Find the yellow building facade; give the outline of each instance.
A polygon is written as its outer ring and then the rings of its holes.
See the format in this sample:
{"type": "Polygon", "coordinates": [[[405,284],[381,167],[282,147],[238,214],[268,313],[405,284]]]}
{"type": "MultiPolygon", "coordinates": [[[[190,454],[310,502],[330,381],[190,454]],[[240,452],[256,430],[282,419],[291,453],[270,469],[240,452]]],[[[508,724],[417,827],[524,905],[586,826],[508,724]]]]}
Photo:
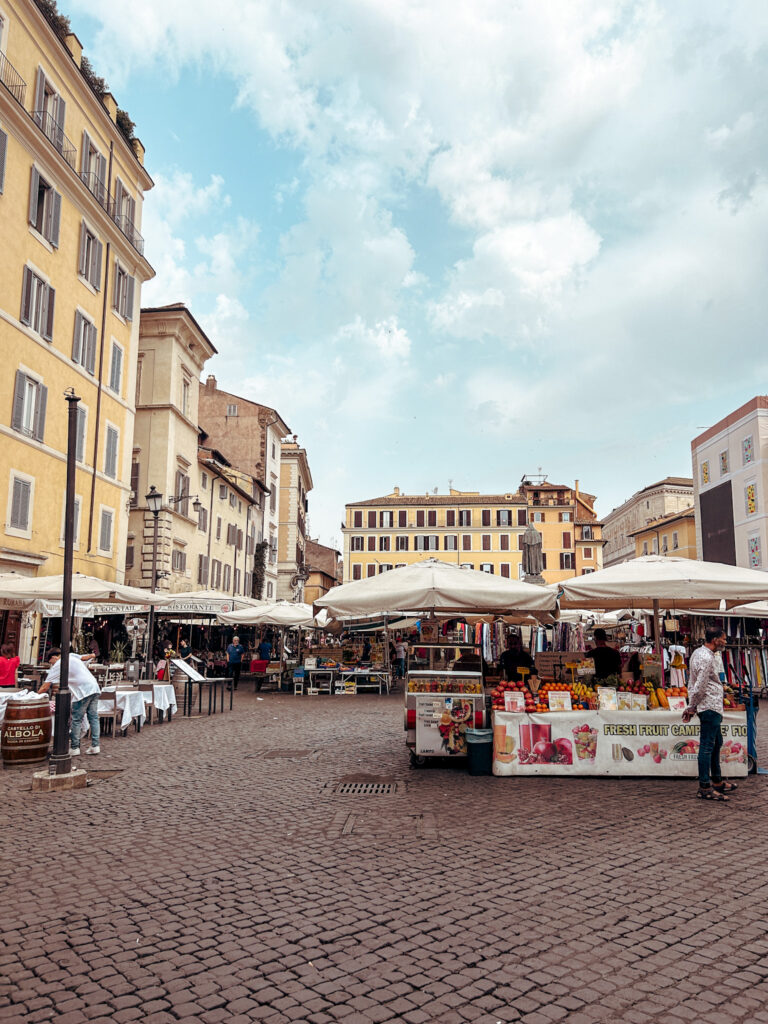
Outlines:
{"type": "Polygon", "coordinates": [[[153,184],[143,165],[143,149],[137,139],[130,143],[117,126],[117,105],[110,93],[97,97],[81,70],[82,48],[73,33],[62,39],[31,0],[0,0],[0,348],[7,364],[0,378],[0,485],[8,494],[0,543],[0,569],[43,575],[62,572],[68,407],[63,393],[71,389],[80,397],[76,436],[75,571],[122,581],[127,532],[141,285],[154,274],[145,258],[139,230],[143,195],[153,184]]]}
{"type": "Polygon", "coordinates": [[[695,508],[691,507],[678,512],[670,514],[648,522],[645,526],[631,534],[635,544],[635,556],[659,554],[692,559],[697,559],[695,508]]]}
{"type": "Polygon", "coordinates": [[[345,508],[344,543],[344,582],[361,579],[431,557],[514,579],[520,576],[521,556],[520,539],[526,527],[528,510],[525,498],[522,494],[488,495],[451,489],[448,495],[404,495],[396,487],[391,494],[374,499],[347,504],[345,508]]]}
{"type": "Polygon", "coordinates": [[[572,486],[547,482],[546,477],[522,478],[520,489],[527,503],[529,520],[542,535],[542,552],[544,559],[543,577],[547,583],[556,583],[602,568],[602,525],[594,510],[595,496],[580,490],[578,481],[572,486]]]}

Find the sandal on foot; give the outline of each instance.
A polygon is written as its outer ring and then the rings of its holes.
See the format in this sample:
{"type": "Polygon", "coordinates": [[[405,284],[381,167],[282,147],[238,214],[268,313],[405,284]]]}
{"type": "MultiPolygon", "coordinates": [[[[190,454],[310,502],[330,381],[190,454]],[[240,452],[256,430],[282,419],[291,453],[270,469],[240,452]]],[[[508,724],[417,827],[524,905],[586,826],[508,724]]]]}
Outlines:
{"type": "Polygon", "coordinates": [[[721,782],[722,783],[713,784],[713,788],[720,793],[735,792],[738,788],[737,784],[725,781],[721,782]]]}
{"type": "Polygon", "coordinates": [[[717,791],[709,787],[705,788],[700,788],[697,792],[697,798],[705,800],[712,800],[722,802],[728,802],[728,797],[717,791]]]}

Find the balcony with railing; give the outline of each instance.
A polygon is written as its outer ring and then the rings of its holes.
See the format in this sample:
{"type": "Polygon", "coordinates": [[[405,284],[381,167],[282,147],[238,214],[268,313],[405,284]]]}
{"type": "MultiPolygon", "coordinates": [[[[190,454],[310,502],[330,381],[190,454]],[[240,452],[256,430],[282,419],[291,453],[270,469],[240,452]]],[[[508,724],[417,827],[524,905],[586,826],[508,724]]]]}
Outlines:
{"type": "Polygon", "coordinates": [[[109,197],[105,183],[102,180],[95,172],[89,171],[81,171],[80,174],[81,179],[103,208],[109,212],[109,197]]]}
{"type": "Polygon", "coordinates": [[[33,112],[32,117],[54,147],[63,157],[73,170],[76,170],[76,148],[64,133],[59,123],[45,110],[38,110],[33,112]]]}
{"type": "Polygon", "coordinates": [[[26,88],[26,84],[19,74],[4,54],[0,51],[0,81],[20,105],[24,107],[26,88]]]}
{"type": "Polygon", "coordinates": [[[144,255],[144,239],[137,230],[129,217],[122,212],[120,205],[110,198],[110,200],[108,212],[118,227],[125,236],[140,255],[144,255]]]}

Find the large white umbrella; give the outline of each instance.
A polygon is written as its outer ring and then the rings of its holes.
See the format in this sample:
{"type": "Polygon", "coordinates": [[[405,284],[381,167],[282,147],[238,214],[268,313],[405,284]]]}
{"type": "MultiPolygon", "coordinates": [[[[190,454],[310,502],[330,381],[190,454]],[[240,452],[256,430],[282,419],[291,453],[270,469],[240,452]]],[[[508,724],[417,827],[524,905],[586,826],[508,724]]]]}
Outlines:
{"type": "MultiPolygon", "coordinates": [[[[72,576],[72,601],[80,601],[135,605],[165,605],[169,600],[168,595],[126,585],[81,574],[75,572],[72,576]]],[[[31,604],[37,601],[62,601],[64,578],[62,574],[39,577],[18,576],[10,579],[13,574],[4,574],[0,579],[0,601],[23,601],[31,604]]]]}
{"type": "Polygon", "coordinates": [[[433,559],[426,560],[333,588],[315,602],[316,608],[325,608],[338,617],[351,617],[371,614],[440,612],[505,614],[514,611],[552,611],[556,605],[556,594],[550,589],[520,582],[433,559]]]}
{"type": "Polygon", "coordinates": [[[315,625],[312,608],[308,604],[283,601],[268,602],[252,608],[246,608],[229,613],[219,613],[218,617],[221,621],[235,625],[246,625],[259,624],[291,627],[296,626],[310,628],[315,625]]]}
{"type": "Polygon", "coordinates": [[[614,609],[618,608],[637,609],[647,608],[650,602],[680,610],[692,608],[720,610],[722,600],[726,607],[768,599],[768,573],[725,564],[658,555],[647,555],[595,572],[560,582],[561,607],[614,609]]]}

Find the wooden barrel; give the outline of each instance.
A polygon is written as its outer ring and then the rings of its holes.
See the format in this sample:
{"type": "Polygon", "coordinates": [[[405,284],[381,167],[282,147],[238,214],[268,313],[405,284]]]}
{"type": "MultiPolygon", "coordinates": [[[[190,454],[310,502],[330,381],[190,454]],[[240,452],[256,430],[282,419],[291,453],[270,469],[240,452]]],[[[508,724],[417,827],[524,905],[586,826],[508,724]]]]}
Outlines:
{"type": "Polygon", "coordinates": [[[49,701],[37,700],[9,700],[6,704],[5,715],[0,736],[0,749],[4,768],[35,766],[45,762],[49,751],[52,732],[52,720],[49,701]]]}

